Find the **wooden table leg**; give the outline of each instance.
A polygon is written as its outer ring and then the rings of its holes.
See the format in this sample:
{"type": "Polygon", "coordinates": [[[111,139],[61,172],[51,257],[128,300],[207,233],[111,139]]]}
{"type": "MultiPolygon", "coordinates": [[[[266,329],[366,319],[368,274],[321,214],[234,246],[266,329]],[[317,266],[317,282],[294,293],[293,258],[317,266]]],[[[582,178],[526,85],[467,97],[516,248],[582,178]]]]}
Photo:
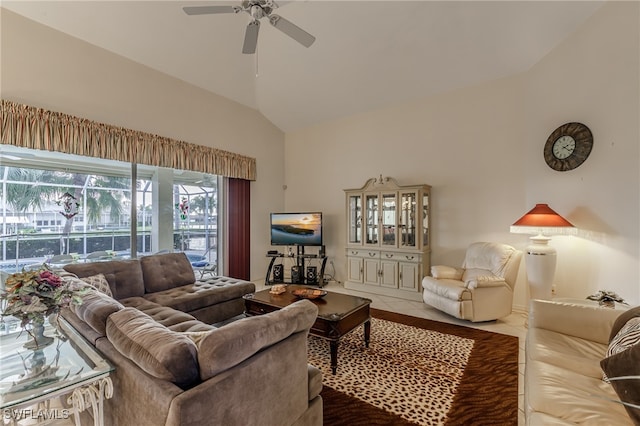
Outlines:
{"type": "Polygon", "coordinates": [[[371,324],[370,320],[367,320],[364,324],[364,336],[365,344],[367,348],[369,347],[370,339],[370,334],[371,324]]]}
{"type": "Polygon", "coordinates": [[[338,339],[334,340],[330,340],[330,350],[331,366],[332,374],[335,375],[337,370],[337,363],[338,347],[339,343],[338,339]]]}

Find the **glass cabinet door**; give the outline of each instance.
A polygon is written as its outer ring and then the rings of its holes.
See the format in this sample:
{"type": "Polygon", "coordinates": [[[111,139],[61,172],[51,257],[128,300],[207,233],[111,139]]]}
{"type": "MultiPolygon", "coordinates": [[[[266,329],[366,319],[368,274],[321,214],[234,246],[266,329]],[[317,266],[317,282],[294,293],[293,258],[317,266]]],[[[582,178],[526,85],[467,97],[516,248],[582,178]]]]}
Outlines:
{"type": "Polygon", "coordinates": [[[417,192],[411,191],[413,192],[401,192],[401,209],[400,223],[401,233],[400,246],[407,248],[415,248],[417,240],[416,237],[416,219],[417,199],[417,192]]]}
{"type": "Polygon", "coordinates": [[[396,214],[397,208],[396,193],[392,193],[388,194],[382,194],[382,246],[396,246],[396,229],[397,221],[396,214]]]}
{"type": "Polygon", "coordinates": [[[429,198],[428,194],[424,194],[423,198],[422,209],[422,214],[423,226],[422,224],[423,242],[422,240],[423,247],[429,247],[430,242],[429,241],[429,198]]]}
{"type": "Polygon", "coordinates": [[[348,199],[349,207],[349,238],[348,243],[362,243],[362,196],[359,194],[356,195],[350,195],[348,199]]]}
{"type": "Polygon", "coordinates": [[[366,195],[365,199],[366,229],[366,244],[370,244],[377,245],[379,240],[379,231],[378,227],[379,221],[379,214],[378,195],[376,194],[374,195],[366,195]]]}

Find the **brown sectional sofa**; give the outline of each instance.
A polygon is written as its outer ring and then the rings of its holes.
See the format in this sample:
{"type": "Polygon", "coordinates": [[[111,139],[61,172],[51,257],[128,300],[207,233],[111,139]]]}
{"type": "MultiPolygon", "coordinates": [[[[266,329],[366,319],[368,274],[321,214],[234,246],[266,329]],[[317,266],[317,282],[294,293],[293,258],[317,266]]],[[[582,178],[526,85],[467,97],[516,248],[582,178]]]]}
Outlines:
{"type": "Polygon", "coordinates": [[[105,403],[105,425],[322,425],[322,373],[307,363],[307,334],[317,315],[317,308],[313,303],[303,300],[277,312],[257,317],[243,318],[219,327],[213,325],[244,313],[243,295],[256,291],[253,283],[226,277],[216,277],[202,282],[196,281],[189,261],[182,252],[143,257],[138,260],[113,261],[66,265],[64,270],[81,278],[103,274],[114,297],[92,290],[84,299],[83,304],[63,312],[63,316],[112,363],[116,370],[111,375],[115,395],[105,403]]]}

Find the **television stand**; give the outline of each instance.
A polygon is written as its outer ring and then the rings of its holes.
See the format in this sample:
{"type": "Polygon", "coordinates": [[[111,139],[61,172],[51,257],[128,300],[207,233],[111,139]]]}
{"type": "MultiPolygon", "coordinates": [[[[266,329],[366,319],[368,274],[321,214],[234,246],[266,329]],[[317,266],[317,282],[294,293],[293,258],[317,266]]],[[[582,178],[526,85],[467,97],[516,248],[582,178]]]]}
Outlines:
{"type": "Polygon", "coordinates": [[[297,246],[297,253],[286,254],[272,251],[267,253],[267,257],[271,258],[267,271],[265,281],[265,285],[281,284],[297,284],[316,285],[322,288],[326,283],[324,280],[324,274],[326,263],[328,258],[324,255],[310,254],[305,254],[305,250],[304,246],[297,246]],[[291,259],[295,262],[291,267],[289,280],[285,279],[285,264],[284,259],[291,259]],[[279,259],[279,263],[275,262],[279,259]]]}

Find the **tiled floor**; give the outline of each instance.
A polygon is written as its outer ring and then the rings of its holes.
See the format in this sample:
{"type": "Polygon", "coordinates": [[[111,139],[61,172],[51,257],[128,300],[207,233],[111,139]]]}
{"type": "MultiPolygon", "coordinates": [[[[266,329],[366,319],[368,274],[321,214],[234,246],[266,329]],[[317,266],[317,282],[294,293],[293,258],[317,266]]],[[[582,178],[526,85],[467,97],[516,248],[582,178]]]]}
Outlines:
{"type": "Polygon", "coordinates": [[[507,317],[494,321],[482,323],[475,323],[459,320],[433,308],[421,302],[404,300],[397,298],[366,293],[346,289],[340,284],[333,282],[323,288],[327,290],[362,296],[373,300],[372,307],[378,309],[400,313],[407,315],[460,325],[519,337],[519,406],[518,425],[525,425],[523,407],[524,401],[524,345],[526,333],[525,322],[527,316],[523,313],[513,313],[507,317]]]}

